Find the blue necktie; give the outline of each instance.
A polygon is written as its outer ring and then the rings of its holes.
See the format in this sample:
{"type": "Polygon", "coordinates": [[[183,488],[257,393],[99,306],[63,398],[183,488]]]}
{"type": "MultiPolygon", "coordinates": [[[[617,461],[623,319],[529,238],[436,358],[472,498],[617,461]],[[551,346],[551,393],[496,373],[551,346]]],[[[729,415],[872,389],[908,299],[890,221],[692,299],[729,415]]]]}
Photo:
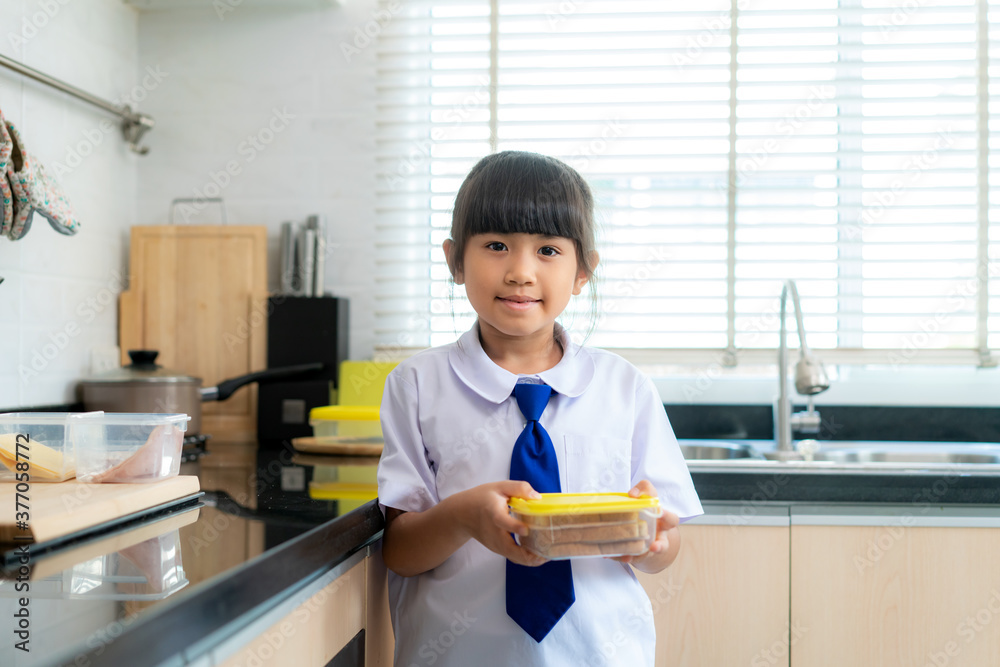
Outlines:
{"type": "MultiPolygon", "coordinates": [[[[538,567],[527,567],[507,561],[506,584],[506,606],[508,615],[539,643],[575,601],[570,560],[548,562],[538,567]]],[[[553,391],[548,385],[517,383],[514,390],[514,395],[521,411],[528,421],[515,443],[510,466],[510,479],[527,481],[539,493],[561,492],[561,487],[556,453],[549,436],[538,421],[553,391]]]]}

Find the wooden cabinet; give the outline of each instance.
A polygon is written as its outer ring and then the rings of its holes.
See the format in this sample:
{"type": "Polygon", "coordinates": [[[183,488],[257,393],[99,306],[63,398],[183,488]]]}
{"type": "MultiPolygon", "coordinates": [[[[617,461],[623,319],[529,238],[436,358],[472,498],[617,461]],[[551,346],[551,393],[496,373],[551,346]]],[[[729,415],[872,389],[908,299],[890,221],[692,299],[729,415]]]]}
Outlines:
{"type": "MultiPolygon", "coordinates": [[[[747,665],[751,667],[825,667],[829,665],[971,666],[1000,665],[1000,568],[995,566],[1000,550],[1000,509],[928,510],[919,518],[867,508],[822,508],[811,514],[807,507],[757,507],[750,519],[739,511],[709,509],[709,514],[683,525],[681,554],[670,568],[655,575],[635,573],[651,599],[657,636],[656,665],[666,667],[702,667],[708,665],[747,665]]],[[[352,557],[337,578],[321,583],[236,651],[215,662],[227,665],[249,664],[321,666],[355,645],[361,650],[335,663],[371,667],[392,664],[393,643],[387,595],[386,572],[378,542],[352,557]]]]}
{"type": "Polygon", "coordinates": [[[792,666],[799,667],[826,665],[900,665],[973,666],[1000,665],[1000,527],[939,527],[907,525],[901,520],[878,526],[793,525],[791,529],[791,621],[798,634],[792,644],[792,666]]]}
{"type": "Polygon", "coordinates": [[[386,569],[381,557],[381,541],[354,554],[327,576],[295,596],[295,603],[268,615],[268,623],[250,629],[254,637],[248,641],[233,640],[239,647],[233,650],[226,647],[214,651],[211,662],[225,667],[240,667],[246,665],[261,667],[322,667],[330,665],[358,667],[392,667],[394,644],[389,611],[386,569]]]}
{"type": "Polygon", "coordinates": [[[387,568],[382,560],[381,540],[370,548],[370,553],[366,560],[367,574],[365,660],[365,667],[392,667],[394,657],[394,637],[391,621],[388,591],[387,568]]]}
{"type": "MultiPolygon", "coordinates": [[[[266,368],[267,299],[266,230],[265,226],[134,226],[131,230],[129,289],[121,294],[119,333],[123,364],[128,362],[128,349],[154,349],[160,352],[157,362],[167,368],[201,378],[204,386],[212,386],[223,380],[266,368]]],[[[256,386],[238,389],[227,401],[203,404],[201,431],[218,438],[253,440],[256,434],[256,386]]]]}
{"type": "Polygon", "coordinates": [[[224,667],[241,667],[250,663],[262,667],[281,667],[293,665],[301,667],[321,667],[328,664],[365,627],[366,562],[362,560],[318,591],[264,631],[258,637],[220,664],[224,667]]]}
{"type": "Polygon", "coordinates": [[[657,635],[656,665],[701,667],[711,665],[788,665],[789,534],[786,517],[782,520],[767,522],[775,525],[708,525],[692,522],[681,527],[681,550],[675,563],[668,569],[655,575],[636,572],[652,603],[657,635]]]}
{"type": "Polygon", "coordinates": [[[636,574],[652,600],[657,633],[657,666],[746,665],[753,667],[824,667],[828,665],[909,665],[925,667],[1000,665],[1000,508],[978,508],[854,506],[755,506],[748,521],[743,507],[706,505],[707,514],[681,527],[682,547],[676,563],[657,575],[636,574]]]}

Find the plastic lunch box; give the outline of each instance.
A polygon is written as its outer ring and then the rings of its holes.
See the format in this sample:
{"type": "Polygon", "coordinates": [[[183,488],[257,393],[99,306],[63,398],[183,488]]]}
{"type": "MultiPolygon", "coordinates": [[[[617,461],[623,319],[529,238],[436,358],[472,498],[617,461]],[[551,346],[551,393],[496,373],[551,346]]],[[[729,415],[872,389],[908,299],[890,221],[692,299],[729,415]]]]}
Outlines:
{"type": "Polygon", "coordinates": [[[656,535],[656,520],[660,513],[659,499],[654,497],[632,498],[626,493],[578,494],[574,493],[549,493],[536,500],[512,498],[509,503],[511,514],[529,527],[529,534],[519,537],[519,544],[542,557],[553,560],[581,557],[609,557],[627,555],[640,555],[648,550],[656,535]]]}

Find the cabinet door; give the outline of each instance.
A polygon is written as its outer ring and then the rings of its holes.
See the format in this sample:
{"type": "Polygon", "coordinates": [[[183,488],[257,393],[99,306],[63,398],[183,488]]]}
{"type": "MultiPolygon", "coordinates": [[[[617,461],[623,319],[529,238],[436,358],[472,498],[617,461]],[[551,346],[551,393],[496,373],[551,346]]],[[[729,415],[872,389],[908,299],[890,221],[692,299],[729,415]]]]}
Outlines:
{"type": "Polygon", "coordinates": [[[932,665],[942,667],[1000,665],[1000,569],[996,565],[1000,547],[1000,528],[915,527],[898,520],[893,526],[792,526],[791,531],[791,575],[792,666],[799,667],[826,665],[932,665]]]}
{"type": "Polygon", "coordinates": [[[652,602],[657,636],[656,665],[702,667],[709,665],[788,665],[789,530],[787,526],[686,525],[681,527],[681,551],[671,567],[655,575],[636,573],[652,602]]]}
{"type": "Polygon", "coordinates": [[[394,637],[391,622],[388,592],[387,570],[382,557],[382,543],[381,539],[369,548],[369,554],[366,560],[368,570],[367,575],[366,608],[365,667],[392,667],[394,656],[394,637]]]}
{"type": "Polygon", "coordinates": [[[250,665],[261,667],[322,667],[332,664],[364,664],[364,648],[360,649],[360,660],[356,659],[358,651],[351,650],[353,638],[365,628],[366,616],[366,562],[362,561],[322,589],[263,632],[260,636],[223,661],[216,660],[211,663],[225,667],[244,667],[250,665]],[[333,662],[337,655],[345,655],[341,662],[333,662]]]}

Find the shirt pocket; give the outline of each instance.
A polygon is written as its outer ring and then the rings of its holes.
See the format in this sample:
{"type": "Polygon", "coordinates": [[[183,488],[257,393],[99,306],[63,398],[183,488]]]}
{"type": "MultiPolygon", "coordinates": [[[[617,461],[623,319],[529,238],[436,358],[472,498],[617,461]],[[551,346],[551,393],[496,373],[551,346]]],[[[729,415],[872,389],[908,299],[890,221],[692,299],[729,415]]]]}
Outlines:
{"type": "Polygon", "coordinates": [[[564,439],[566,455],[566,485],[563,491],[572,493],[627,492],[631,487],[631,441],[624,439],[577,435],[565,435],[564,439]]]}

